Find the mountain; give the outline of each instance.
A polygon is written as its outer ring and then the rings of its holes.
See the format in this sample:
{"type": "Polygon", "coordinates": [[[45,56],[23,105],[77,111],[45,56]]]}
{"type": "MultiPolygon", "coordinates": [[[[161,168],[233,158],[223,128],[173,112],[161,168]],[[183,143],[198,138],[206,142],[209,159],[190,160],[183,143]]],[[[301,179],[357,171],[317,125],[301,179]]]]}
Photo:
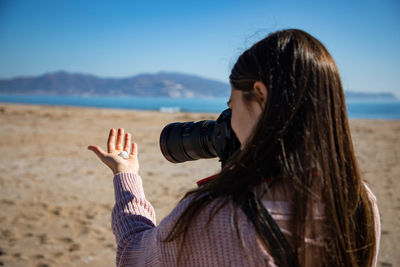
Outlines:
{"type": "Polygon", "coordinates": [[[346,99],[350,99],[348,100],[354,99],[373,100],[395,100],[397,99],[395,95],[392,93],[387,92],[379,93],[371,93],[359,92],[349,91],[345,91],[345,93],[346,99]]]}
{"type": "Polygon", "coordinates": [[[126,95],[148,97],[228,97],[230,92],[230,88],[228,84],[221,82],[203,78],[198,76],[179,73],[161,72],[154,74],[140,74],[135,76],[124,78],[103,78],[92,75],[84,74],[74,74],[62,71],[49,73],[36,77],[19,77],[11,79],[4,79],[0,80],[0,93],[25,94],[40,94],[63,95],[126,95]]]}
{"type": "MultiPolygon", "coordinates": [[[[48,73],[35,77],[18,77],[10,79],[0,79],[0,94],[39,94],[62,95],[124,95],[146,97],[186,97],[190,98],[197,97],[228,97],[230,92],[230,88],[229,84],[193,75],[171,72],[161,72],[153,74],[141,74],[125,78],[103,78],[88,74],[74,73],[70,73],[63,71],[48,73]]],[[[346,99],[368,99],[372,100],[377,99],[394,100],[397,98],[391,93],[365,93],[349,91],[345,91],[346,99]]]]}

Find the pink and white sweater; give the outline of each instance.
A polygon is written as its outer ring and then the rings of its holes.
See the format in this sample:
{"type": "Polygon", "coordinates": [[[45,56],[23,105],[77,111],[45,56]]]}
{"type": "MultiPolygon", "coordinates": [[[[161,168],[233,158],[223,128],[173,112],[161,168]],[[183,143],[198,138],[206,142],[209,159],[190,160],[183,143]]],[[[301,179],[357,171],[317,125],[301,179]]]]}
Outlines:
{"type": "MultiPolygon", "coordinates": [[[[223,207],[213,218],[208,225],[209,214],[220,199],[215,200],[201,211],[200,215],[191,226],[187,235],[184,246],[180,252],[179,241],[163,242],[190,200],[186,199],[177,205],[175,209],[156,226],[155,212],[151,204],[146,200],[140,176],[132,173],[119,173],[114,176],[115,204],[112,213],[112,229],[116,237],[117,247],[116,266],[176,266],[179,252],[181,256],[181,266],[276,266],[272,257],[256,237],[255,229],[242,210],[231,203],[223,207]],[[233,226],[239,225],[238,230],[233,226]]],[[[267,201],[263,203],[280,226],[283,233],[290,237],[290,228],[288,223],[290,218],[290,205],[283,201],[267,201]]],[[[377,238],[377,248],[379,247],[380,231],[380,222],[375,197],[367,186],[367,188],[374,206],[377,238]]],[[[308,263],[314,262],[316,256],[312,252],[312,246],[320,246],[317,239],[307,238],[306,245],[310,247],[307,251],[308,263]]],[[[317,211],[314,219],[319,220],[321,216],[317,211]]],[[[375,261],[373,266],[376,266],[377,255],[375,255],[375,261]]]]}

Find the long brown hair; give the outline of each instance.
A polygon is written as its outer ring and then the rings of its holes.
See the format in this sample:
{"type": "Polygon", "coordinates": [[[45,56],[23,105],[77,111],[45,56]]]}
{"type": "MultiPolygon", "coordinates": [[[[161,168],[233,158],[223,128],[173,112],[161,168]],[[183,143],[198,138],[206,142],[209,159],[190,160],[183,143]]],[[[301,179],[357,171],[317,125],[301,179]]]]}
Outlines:
{"type": "MultiPolygon", "coordinates": [[[[265,178],[272,177],[272,181],[284,181],[290,185],[294,192],[292,201],[296,204],[293,217],[294,230],[292,240],[294,262],[300,265],[306,264],[305,258],[306,216],[311,213],[309,202],[324,202],[325,219],[321,223],[326,235],[320,256],[321,265],[350,266],[371,266],[376,248],[373,211],[365,188],[362,183],[352,143],[348,122],[344,94],[339,73],[336,64],[327,50],[316,38],[301,30],[290,29],[273,33],[256,43],[239,57],[231,72],[230,81],[234,89],[246,92],[243,96],[252,96],[254,81],[261,81],[266,85],[268,92],[267,101],[261,117],[252,134],[242,151],[234,155],[211,182],[186,194],[184,198],[191,196],[192,200],[167,237],[166,242],[182,237],[182,245],[192,222],[204,207],[218,197],[225,196],[230,199],[239,207],[243,208],[249,200],[249,196],[265,178]]],[[[263,214],[262,196],[255,194],[256,205],[251,205],[250,220],[254,226],[260,240],[271,249],[267,239],[262,232],[261,225],[269,225],[263,214]]],[[[289,264],[275,253],[275,260],[282,266],[289,264]]],[[[229,200],[220,202],[221,209],[229,200]]],[[[285,253],[282,244],[280,254],[285,253]]]]}

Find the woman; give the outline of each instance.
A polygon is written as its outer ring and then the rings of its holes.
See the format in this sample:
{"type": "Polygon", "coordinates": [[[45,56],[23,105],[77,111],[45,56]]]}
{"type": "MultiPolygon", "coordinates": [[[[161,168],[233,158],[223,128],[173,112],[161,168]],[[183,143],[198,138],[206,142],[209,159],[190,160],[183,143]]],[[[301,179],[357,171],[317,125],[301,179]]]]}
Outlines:
{"type": "Polygon", "coordinates": [[[231,125],[241,144],[241,150],[233,156],[214,178],[198,188],[187,193],[181,202],[159,225],[155,227],[155,215],[152,207],[145,198],[138,170],[137,145],[133,143],[131,152],[127,160],[118,155],[123,151],[129,152],[131,137],[120,128],[114,146],[115,130],[111,130],[108,141],[108,153],[104,152],[97,146],[88,146],[113,170],[116,201],[112,214],[112,224],[117,243],[117,264],[121,266],[129,265],[166,266],[182,265],[189,266],[376,266],[380,234],[379,216],[374,195],[362,181],[354,152],[347,118],[344,94],[337,67],[325,47],[316,39],[303,31],[292,29],[273,33],[256,43],[239,57],[230,74],[231,96],[228,104],[232,111],[231,125]]]}

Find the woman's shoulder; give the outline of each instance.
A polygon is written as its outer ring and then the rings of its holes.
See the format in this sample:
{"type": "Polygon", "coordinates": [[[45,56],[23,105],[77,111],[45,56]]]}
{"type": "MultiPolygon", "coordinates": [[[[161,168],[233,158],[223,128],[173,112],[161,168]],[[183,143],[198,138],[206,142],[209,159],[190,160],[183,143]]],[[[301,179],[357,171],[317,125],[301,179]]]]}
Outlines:
{"type": "Polygon", "coordinates": [[[377,199],[376,197],[368,185],[364,180],[363,184],[365,188],[370,202],[371,202],[374,218],[375,235],[376,239],[376,249],[374,254],[374,258],[373,265],[371,266],[376,266],[380,245],[381,231],[381,227],[380,216],[378,207],[377,203],[377,199]]]}
{"type": "MultiPolygon", "coordinates": [[[[199,253],[215,260],[214,265],[247,266],[245,265],[258,266],[272,265],[273,260],[264,248],[260,244],[256,237],[256,232],[254,227],[240,207],[233,202],[229,197],[223,196],[213,199],[205,205],[191,223],[185,238],[185,245],[182,249],[183,254],[194,255],[199,253]]],[[[164,239],[174,227],[179,218],[192,201],[194,201],[194,197],[189,197],[182,200],[169,215],[160,222],[161,229],[160,238],[164,239]]],[[[170,244],[166,243],[163,252],[168,253],[176,248],[172,241],[170,244]]]]}
{"type": "Polygon", "coordinates": [[[371,204],[373,211],[374,215],[375,225],[376,230],[380,235],[380,216],[377,201],[377,199],[375,195],[365,181],[363,181],[363,184],[366,190],[368,198],[371,204]]]}
{"type": "MultiPolygon", "coordinates": [[[[254,243],[256,231],[253,225],[247,217],[243,210],[230,198],[226,196],[219,196],[209,202],[203,207],[192,221],[189,228],[187,238],[195,240],[200,238],[207,238],[213,240],[213,243],[217,244],[218,243],[223,246],[232,242],[232,247],[235,244],[239,244],[244,241],[246,243],[254,243]]],[[[194,197],[187,197],[178,204],[171,213],[160,222],[163,230],[160,234],[165,238],[174,227],[176,223],[188,207],[191,202],[194,201],[194,197]]]]}
{"type": "Polygon", "coordinates": [[[375,194],[374,194],[368,185],[364,180],[363,183],[363,184],[365,188],[369,198],[373,205],[376,205],[377,201],[375,194]]]}
{"type": "MultiPolygon", "coordinates": [[[[233,202],[232,199],[227,196],[219,196],[209,201],[206,205],[202,207],[195,220],[194,219],[194,224],[201,225],[211,225],[214,223],[224,221],[224,222],[233,219],[230,217],[236,217],[236,219],[244,220],[242,219],[247,217],[246,216],[240,207],[233,202]]],[[[181,201],[172,211],[172,212],[161,221],[160,224],[167,222],[175,223],[182,215],[193,201],[197,198],[194,196],[188,196],[181,201]]]]}
{"type": "MultiPolygon", "coordinates": [[[[202,207],[195,220],[193,220],[193,227],[197,228],[206,227],[211,230],[213,227],[220,231],[219,227],[223,227],[223,231],[233,231],[237,232],[237,228],[243,232],[255,232],[254,226],[248,218],[241,207],[234,202],[229,196],[219,196],[209,201],[204,207],[202,207]]],[[[291,220],[294,206],[290,201],[278,200],[274,201],[262,198],[262,202],[265,208],[271,213],[272,217],[280,223],[291,220]]],[[[168,228],[172,227],[185,211],[195,198],[194,196],[189,196],[184,199],[174,208],[170,214],[163,219],[160,223],[171,225],[168,228]]],[[[318,211],[322,209],[322,208],[318,206],[318,211]]],[[[322,215],[322,210],[319,214],[317,215],[322,215]]]]}

